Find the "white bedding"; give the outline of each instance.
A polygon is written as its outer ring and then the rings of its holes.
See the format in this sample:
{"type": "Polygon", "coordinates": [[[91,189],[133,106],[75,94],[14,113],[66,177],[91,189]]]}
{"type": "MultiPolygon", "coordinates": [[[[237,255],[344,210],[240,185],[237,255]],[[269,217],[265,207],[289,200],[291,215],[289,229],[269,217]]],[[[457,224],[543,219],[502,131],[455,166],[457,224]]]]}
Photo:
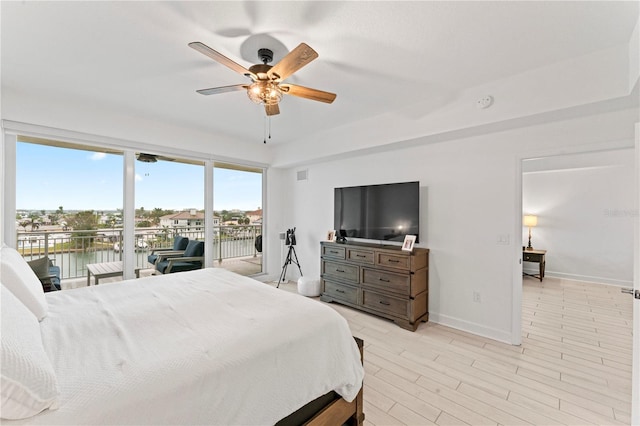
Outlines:
{"type": "Polygon", "coordinates": [[[351,402],[362,384],[363,373],[358,350],[345,320],[329,307],[298,295],[285,292],[221,269],[209,268],[199,270],[57,292],[48,293],[49,314],[41,323],[43,342],[57,375],[60,390],[59,409],[45,411],[34,417],[21,421],[3,421],[3,424],[182,424],[261,425],[272,424],[318,396],[333,390],[351,402]]]}

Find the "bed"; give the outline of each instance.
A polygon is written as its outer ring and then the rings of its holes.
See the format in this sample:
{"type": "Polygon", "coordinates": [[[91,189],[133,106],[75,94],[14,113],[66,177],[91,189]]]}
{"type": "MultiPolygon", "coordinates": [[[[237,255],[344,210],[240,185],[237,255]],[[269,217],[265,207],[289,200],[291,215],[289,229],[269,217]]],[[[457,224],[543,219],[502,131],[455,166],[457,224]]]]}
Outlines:
{"type": "MultiPolygon", "coordinates": [[[[298,424],[311,420],[319,424],[362,423],[362,347],[352,338],[346,321],[332,309],[316,301],[286,292],[219,268],[207,269],[138,279],[45,294],[46,315],[39,323],[42,343],[57,382],[57,395],[48,408],[34,416],[20,420],[3,420],[2,424],[54,425],[59,424],[214,424],[234,425],[298,424]]],[[[10,298],[3,287],[3,350],[5,345],[5,304],[10,298]]]]}

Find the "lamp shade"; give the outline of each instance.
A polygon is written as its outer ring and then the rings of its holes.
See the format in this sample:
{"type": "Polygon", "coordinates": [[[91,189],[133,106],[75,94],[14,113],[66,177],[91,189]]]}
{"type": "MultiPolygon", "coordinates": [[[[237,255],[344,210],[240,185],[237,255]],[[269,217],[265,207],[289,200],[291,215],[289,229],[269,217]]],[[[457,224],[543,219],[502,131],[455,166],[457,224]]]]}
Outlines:
{"type": "Polygon", "coordinates": [[[537,224],[537,216],[533,215],[525,215],[523,219],[523,225],[529,227],[535,227],[537,224]]]}

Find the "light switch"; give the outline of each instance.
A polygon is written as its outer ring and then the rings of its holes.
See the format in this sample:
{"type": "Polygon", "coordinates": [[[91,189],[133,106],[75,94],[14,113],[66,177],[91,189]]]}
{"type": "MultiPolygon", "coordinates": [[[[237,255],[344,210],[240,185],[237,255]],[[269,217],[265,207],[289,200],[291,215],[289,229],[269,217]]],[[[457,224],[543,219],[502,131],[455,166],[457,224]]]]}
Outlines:
{"type": "Polygon", "coordinates": [[[497,244],[500,245],[509,245],[510,243],[510,235],[508,234],[499,234],[497,237],[497,244]]]}

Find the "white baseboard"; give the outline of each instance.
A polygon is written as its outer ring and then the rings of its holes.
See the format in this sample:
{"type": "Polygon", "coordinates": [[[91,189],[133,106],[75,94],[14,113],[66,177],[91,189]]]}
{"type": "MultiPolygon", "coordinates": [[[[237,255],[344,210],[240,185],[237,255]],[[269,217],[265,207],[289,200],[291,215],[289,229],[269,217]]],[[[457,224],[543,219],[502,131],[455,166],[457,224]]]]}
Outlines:
{"type": "MultiPolygon", "coordinates": [[[[610,278],[573,274],[547,270],[545,273],[545,277],[550,277],[570,280],[612,285],[623,287],[633,287],[633,282],[630,280],[622,280],[610,278]]],[[[539,268],[523,268],[523,272],[527,274],[539,274],[539,268]]]]}
{"type": "Polygon", "coordinates": [[[429,314],[429,321],[470,333],[483,337],[489,338],[507,344],[512,344],[511,339],[511,332],[506,330],[500,330],[488,327],[481,326],[477,324],[456,318],[431,312],[429,314]]]}

